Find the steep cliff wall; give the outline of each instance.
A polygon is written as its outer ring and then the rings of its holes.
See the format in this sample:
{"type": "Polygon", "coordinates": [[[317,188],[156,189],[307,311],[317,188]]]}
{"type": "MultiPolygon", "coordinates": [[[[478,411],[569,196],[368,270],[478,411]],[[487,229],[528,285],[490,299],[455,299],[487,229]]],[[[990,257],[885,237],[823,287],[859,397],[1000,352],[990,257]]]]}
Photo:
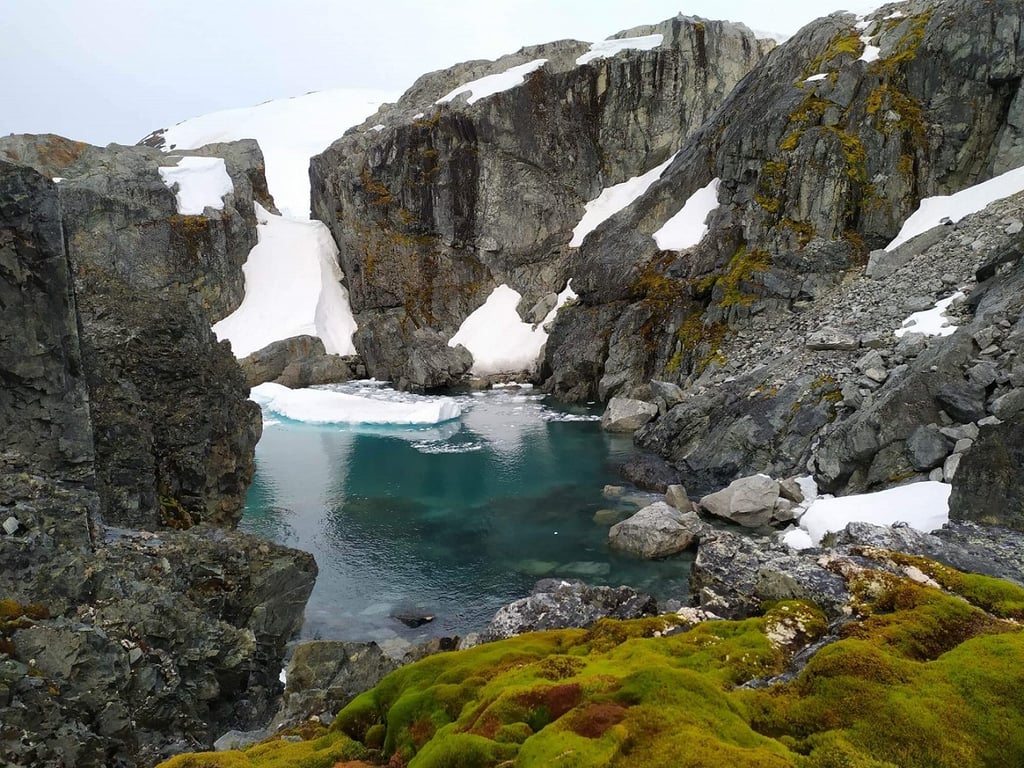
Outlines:
{"type": "Polygon", "coordinates": [[[586,204],[606,188],[663,163],[718,105],[770,46],[741,26],[680,17],[653,27],[638,28],[620,35],[644,42],[623,43],[624,50],[588,61],[589,45],[571,40],[532,47],[493,62],[472,62],[422,77],[396,105],[386,107],[311,161],[313,215],[328,224],[336,240],[359,327],[355,342],[371,374],[422,387],[451,384],[455,359],[436,380],[420,381],[408,371],[409,351],[446,341],[499,283],[507,283],[523,295],[523,312],[545,295],[562,290],[573,273],[574,250],[567,247],[586,204]],[[521,86],[513,79],[499,86],[481,78],[502,76],[517,67],[523,72],[521,86]],[[469,92],[452,95],[453,89],[475,81],[469,92]],[[496,87],[504,89],[484,98],[480,96],[496,87]]]}
{"type": "MultiPolygon", "coordinates": [[[[623,394],[656,399],[648,384],[654,378],[683,385],[685,398],[638,436],[641,443],[671,458],[696,486],[716,486],[739,474],[768,469],[782,473],[803,470],[823,429],[861,405],[841,394],[844,383],[871,395],[882,383],[866,384],[856,362],[876,347],[891,369],[908,362],[916,350],[898,350],[892,332],[914,304],[931,303],[973,283],[975,269],[1007,244],[1005,213],[989,223],[988,235],[973,246],[965,233],[936,247],[941,259],[916,258],[936,241],[914,245],[916,275],[904,263],[899,274],[862,282],[868,254],[889,244],[923,197],[950,193],[1023,163],[1018,113],[1024,61],[1019,32],[1022,4],[1014,0],[984,3],[948,0],[892,4],[862,18],[838,13],[813,23],[765,58],[689,141],[645,196],[597,230],[581,247],[572,282],[580,301],[560,314],[547,345],[548,389],[566,398],[587,399],[623,394]],[[661,250],[654,236],[698,190],[717,185],[717,203],[707,218],[708,233],[693,247],[661,250]],[[822,331],[838,332],[839,344],[820,343],[822,331]]],[[[871,453],[824,472],[838,491],[891,482],[910,461],[883,461],[886,472],[868,477],[854,468],[875,456],[871,453]]],[[[888,442],[900,454],[911,431],[929,420],[904,424],[888,442]]]]}

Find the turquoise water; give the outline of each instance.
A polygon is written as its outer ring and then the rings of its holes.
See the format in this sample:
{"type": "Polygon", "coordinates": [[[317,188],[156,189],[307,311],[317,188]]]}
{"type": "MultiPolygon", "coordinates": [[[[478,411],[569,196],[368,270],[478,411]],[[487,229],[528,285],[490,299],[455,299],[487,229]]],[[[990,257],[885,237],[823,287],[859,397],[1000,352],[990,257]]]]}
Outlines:
{"type": "MultiPolygon", "coordinates": [[[[629,584],[664,598],[685,596],[689,560],[681,558],[651,563],[617,555],[607,548],[607,526],[594,521],[597,510],[617,509],[620,520],[654,497],[638,493],[611,501],[602,495],[603,486],[620,482],[613,466],[633,451],[630,438],[603,434],[592,413],[558,409],[528,391],[502,390],[456,397],[463,410],[462,419],[429,428],[318,426],[277,419],[265,414],[265,430],[256,452],[256,476],[247,499],[242,529],[313,553],[321,572],[307,608],[304,638],[379,640],[461,634],[482,629],[499,606],[527,594],[537,579],[549,576],[574,577],[596,584],[629,584]],[[394,614],[434,615],[433,622],[412,630],[394,618],[394,614]]],[[[411,397],[365,383],[337,387],[343,391],[394,400],[411,397]]]]}

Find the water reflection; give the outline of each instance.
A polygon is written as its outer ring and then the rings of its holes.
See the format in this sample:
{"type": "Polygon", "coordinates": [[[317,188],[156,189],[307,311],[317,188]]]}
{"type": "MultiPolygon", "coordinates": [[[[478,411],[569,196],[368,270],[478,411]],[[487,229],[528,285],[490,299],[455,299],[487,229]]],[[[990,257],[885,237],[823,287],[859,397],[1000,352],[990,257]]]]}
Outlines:
{"type": "MultiPolygon", "coordinates": [[[[604,484],[617,482],[612,465],[632,450],[629,440],[605,435],[596,423],[548,407],[539,397],[510,391],[461,397],[462,420],[429,428],[352,428],[284,423],[268,426],[257,449],[257,475],[249,494],[243,527],[282,543],[313,552],[321,572],[308,608],[304,636],[351,639],[386,639],[397,635],[413,638],[481,629],[499,605],[526,594],[536,579],[547,575],[574,576],[596,583],[629,583],[665,596],[684,592],[688,563],[678,560],[650,564],[615,556],[606,547],[606,526],[594,524],[594,512],[610,505],[600,494],[604,484]],[[390,617],[393,613],[422,611],[435,616],[435,622],[413,631],[390,617]]],[[[373,388],[378,397],[407,397],[373,388]]]]}

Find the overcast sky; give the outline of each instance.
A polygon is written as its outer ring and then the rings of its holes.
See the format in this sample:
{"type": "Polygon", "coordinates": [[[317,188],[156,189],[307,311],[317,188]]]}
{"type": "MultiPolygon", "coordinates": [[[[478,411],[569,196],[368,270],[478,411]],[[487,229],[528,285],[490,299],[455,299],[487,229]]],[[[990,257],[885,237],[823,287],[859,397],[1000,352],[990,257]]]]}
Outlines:
{"type": "MultiPolygon", "coordinates": [[[[411,0],[3,0],[3,40],[0,51],[0,133],[51,132],[97,144],[134,143],[154,129],[213,111],[334,87],[361,87],[403,90],[420,74],[471,58],[494,58],[528,44],[569,37],[597,41],[625,28],[660,21],[680,13],[745,22],[753,29],[789,34],[833,5],[807,0],[411,0]]],[[[865,0],[847,0],[846,7],[860,6],[865,0]]]]}

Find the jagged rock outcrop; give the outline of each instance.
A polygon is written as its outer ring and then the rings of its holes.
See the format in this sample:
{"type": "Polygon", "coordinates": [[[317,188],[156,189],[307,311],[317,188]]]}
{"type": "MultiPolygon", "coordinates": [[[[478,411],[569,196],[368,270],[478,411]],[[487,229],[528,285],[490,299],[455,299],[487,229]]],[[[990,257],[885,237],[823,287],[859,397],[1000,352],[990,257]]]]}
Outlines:
{"type": "MultiPolygon", "coordinates": [[[[4,444],[0,469],[0,758],[5,765],[147,766],[180,749],[208,747],[219,733],[232,726],[251,727],[271,716],[285,642],[298,626],[317,571],[312,556],[235,532],[200,525],[188,530],[137,531],[109,525],[157,529],[160,522],[183,526],[204,520],[234,524],[252,471],[253,448],[260,429],[258,408],[246,401],[243,378],[226,345],[216,343],[200,302],[172,286],[160,290],[104,267],[99,250],[79,249],[74,262],[64,248],[81,221],[63,211],[60,187],[30,168],[0,161],[0,422],[4,444]]],[[[131,226],[142,229],[150,222],[144,215],[131,226]]]]}
{"type": "Polygon", "coordinates": [[[956,520],[969,520],[1024,531],[1024,486],[1019,475],[1024,464],[1024,419],[1019,415],[1013,421],[984,427],[980,432],[977,443],[970,448],[959,463],[953,481],[953,489],[950,500],[950,517],[956,520]]]}
{"type": "MultiPolygon", "coordinates": [[[[956,191],[1023,162],[1016,113],[1024,52],[1014,31],[1024,8],[1015,0],[980,5],[963,0],[917,1],[881,8],[863,20],[839,13],[812,23],[756,66],[641,199],[598,229],[582,244],[572,280],[580,300],[560,313],[546,345],[547,389],[572,400],[627,396],[653,400],[652,379],[681,385],[685,397],[637,433],[637,443],[670,459],[691,491],[707,493],[742,475],[765,470],[776,477],[806,470],[820,440],[826,455],[811,466],[834,492],[880,486],[917,473],[905,450],[911,432],[932,423],[945,428],[937,392],[903,398],[913,406],[897,420],[878,414],[870,429],[856,429],[842,459],[824,435],[841,432],[844,417],[901,385],[929,389],[920,376],[930,368],[910,362],[923,348],[943,347],[943,339],[896,339],[891,333],[909,313],[974,283],[974,271],[1013,244],[1011,204],[973,225],[967,220],[922,237],[873,281],[862,275],[866,254],[889,243],[922,197],[956,191]],[[717,207],[707,217],[708,232],[697,246],[661,252],[652,235],[696,193],[717,178],[717,207]],[[869,350],[877,350],[884,365],[856,365],[869,350]],[[869,466],[883,447],[885,454],[872,474],[869,466]]],[[[955,384],[965,367],[942,369],[941,384],[955,384]]],[[[953,337],[967,356],[979,351],[953,337]]],[[[953,388],[945,400],[965,400],[953,388]]],[[[988,383],[980,404],[988,409],[988,383]]]]}
{"type": "Polygon", "coordinates": [[[405,372],[398,365],[419,344],[414,331],[426,328],[448,339],[498,284],[507,283],[523,295],[522,307],[528,310],[543,296],[560,291],[572,275],[570,239],[587,203],[606,187],[644,172],[668,159],[684,137],[693,132],[770,46],[740,25],[679,17],[661,24],[620,33],[624,37],[662,35],[661,43],[650,50],[632,49],[577,65],[589,46],[574,40],[529,47],[493,62],[470,62],[420,78],[398,103],[384,108],[311,161],[313,216],[328,224],[337,242],[359,330],[355,342],[372,375],[399,381],[405,372]],[[458,95],[438,103],[460,85],[543,59],[521,84],[480,100],[458,95]]]}
{"type": "Polygon", "coordinates": [[[106,521],[134,528],[153,528],[162,523],[185,527],[202,520],[233,525],[238,519],[253,470],[252,455],[261,427],[259,409],[246,400],[247,390],[231,354],[210,332],[211,321],[233,310],[241,300],[244,284],[241,267],[256,241],[254,194],[265,187],[262,154],[253,140],[211,146],[171,156],[147,147],[95,147],[57,137],[28,135],[0,138],[0,156],[63,178],[58,185],[63,232],[78,300],[78,317],[93,425],[97,435],[95,468],[106,521]],[[203,214],[180,215],[175,197],[157,171],[184,156],[223,157],[235,191],[224,196],[222,211],[207,207],[203,214]]]}
{"type": "Polygon", "coordinates": [[[47,177],[58,178],[68,252],[77,274],[86,263],[143,290],[158,292],[171,288],[183,289],[217,321],[238,307],[245,292],[241,268],[257,241],[254,201],[268,202],[262,152],[252,139],[167,154],[147,147],[111,145],[104,149],[50,134],[0,136],[0,159],[34,168],[47,177]],[[223,197],[223,209],[208,209],[200,214],[180,214],[174,193],[161,177],[158,168],[175,166],[181,157],[222,157],[234,190],[223,197]]]}

